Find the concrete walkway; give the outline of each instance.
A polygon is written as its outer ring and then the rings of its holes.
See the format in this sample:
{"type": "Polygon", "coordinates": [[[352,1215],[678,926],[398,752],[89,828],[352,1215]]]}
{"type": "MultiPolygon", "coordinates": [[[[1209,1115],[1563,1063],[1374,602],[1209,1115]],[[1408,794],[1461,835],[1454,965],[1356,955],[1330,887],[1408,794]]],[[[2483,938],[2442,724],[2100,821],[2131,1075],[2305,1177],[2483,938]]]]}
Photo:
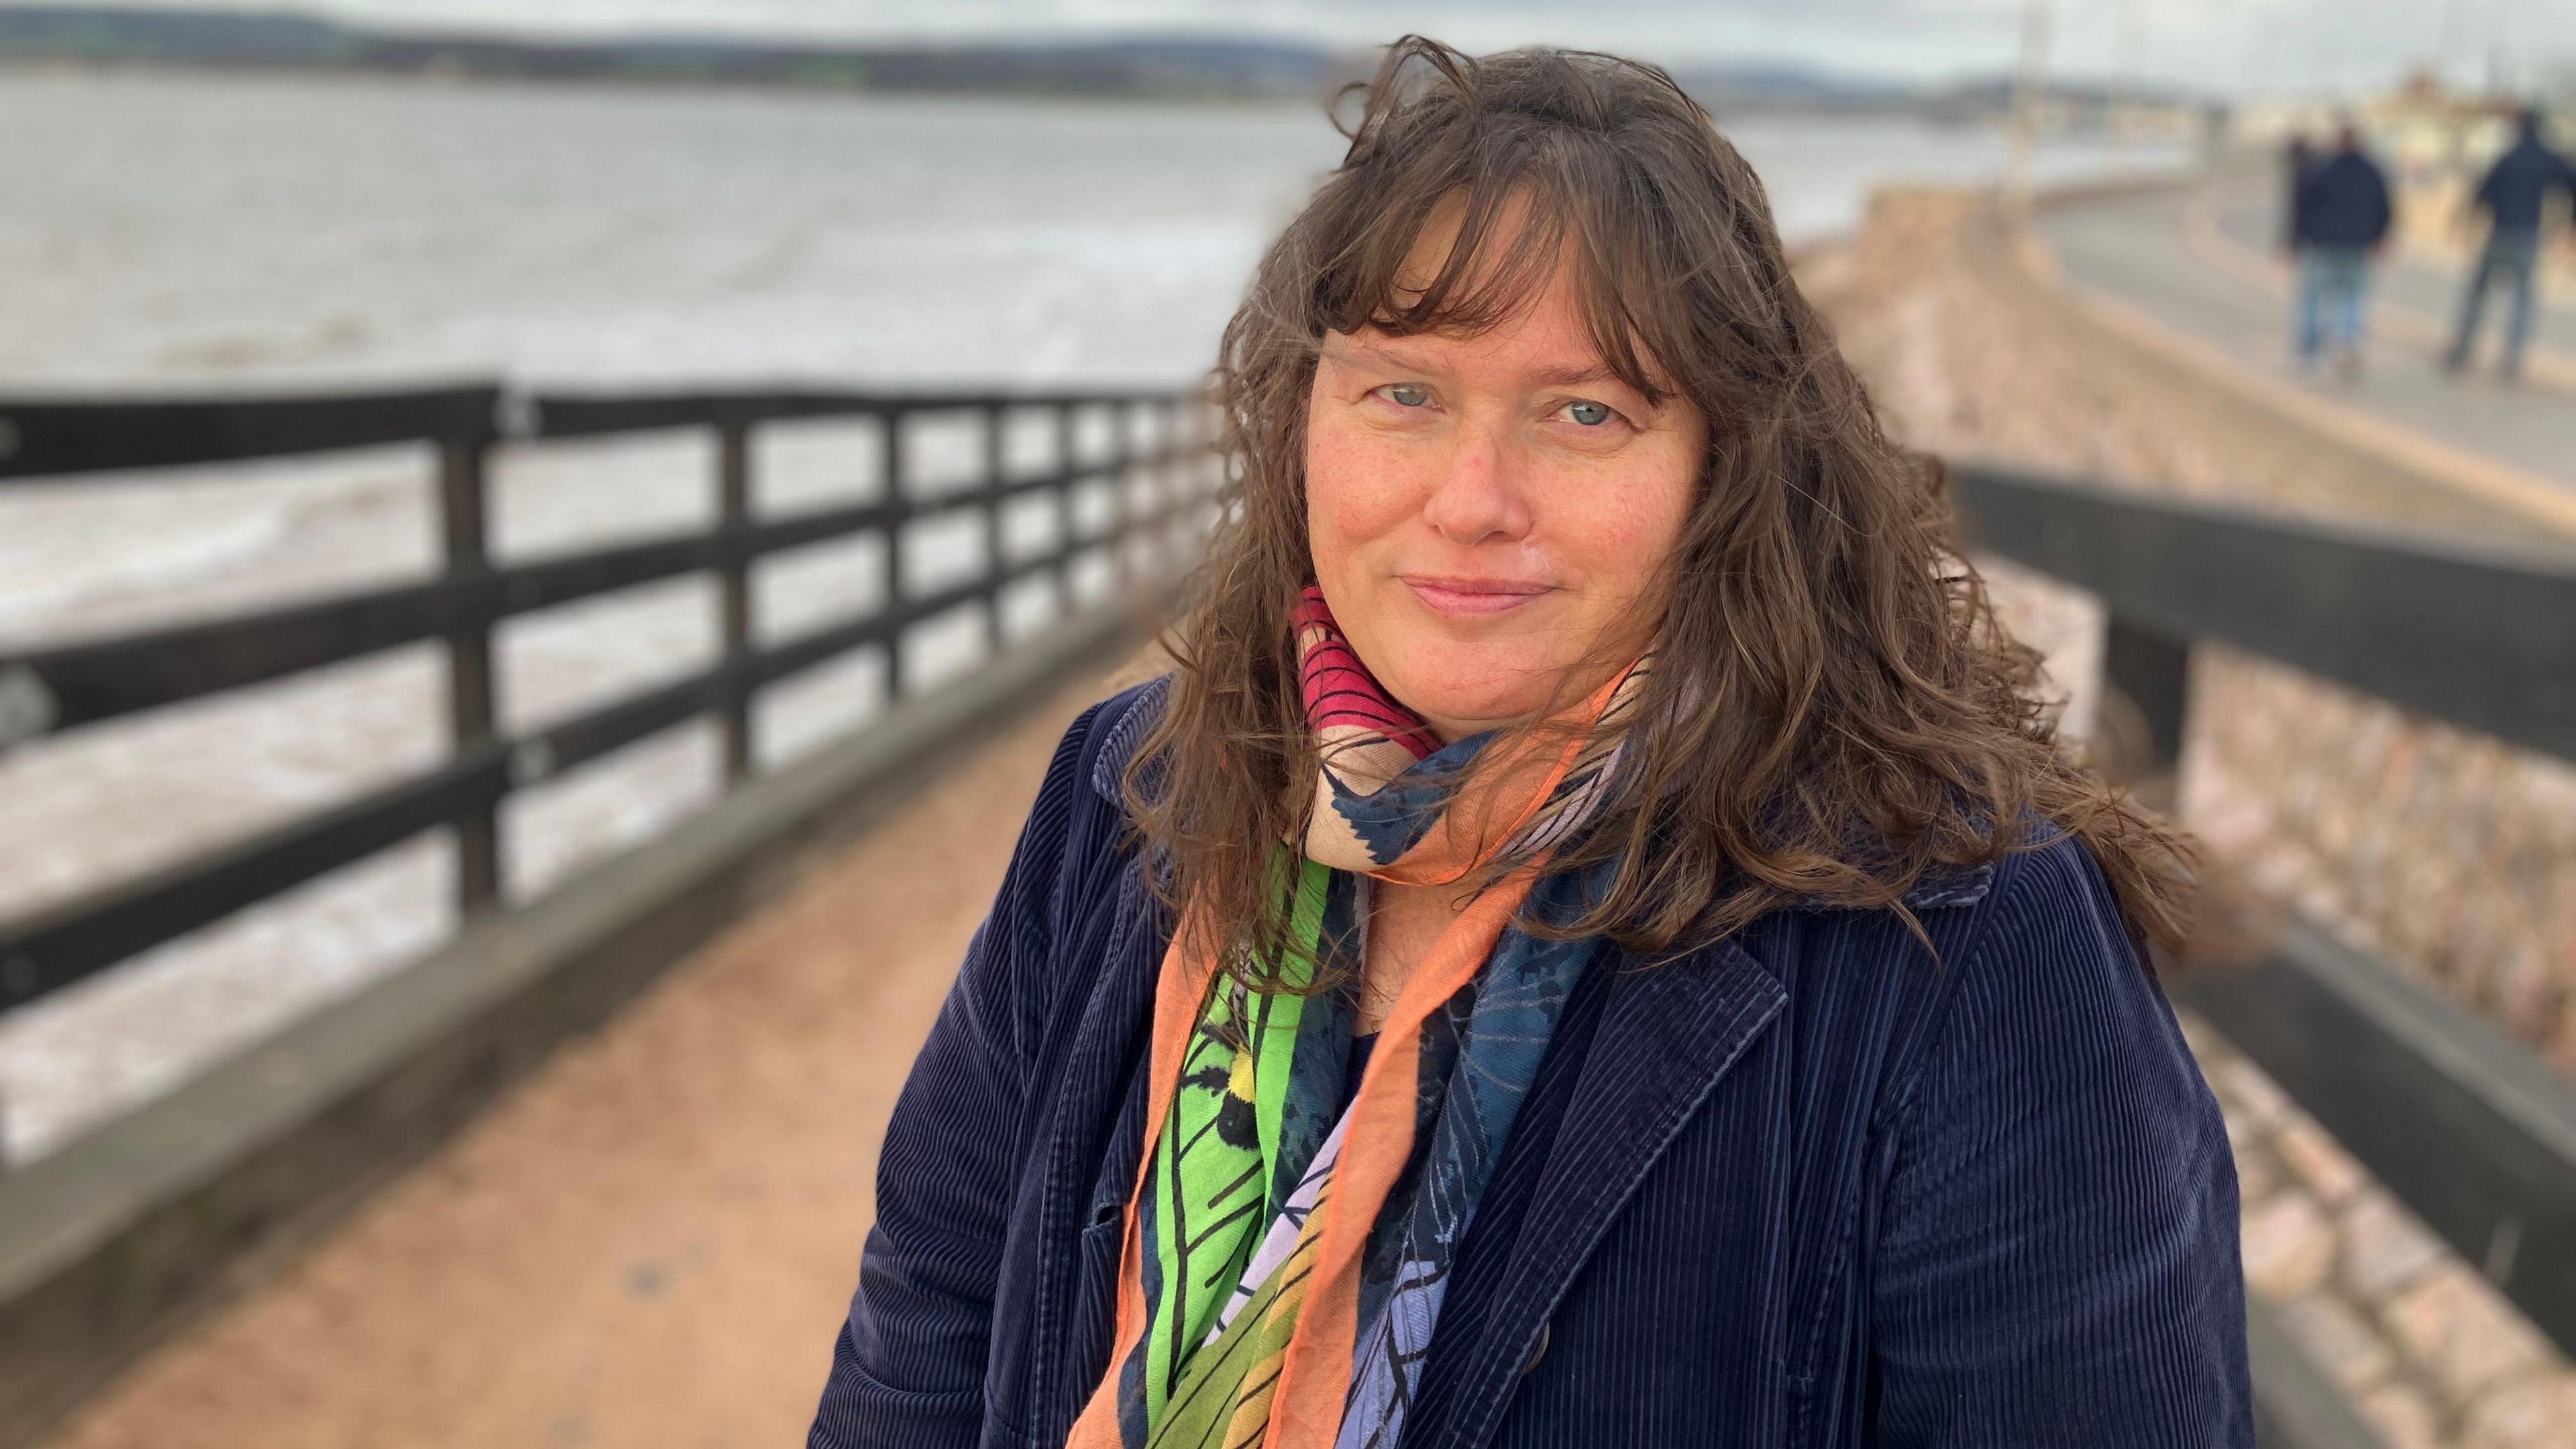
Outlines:
{"type": "Polygon", "coordinates": [[[2368,373],[2356,383],[2296,378],[2291,363],[2289,274],[2260,245],[2272,234],[2267,173],[2237,169],[2200,188],[2120,196],[2053,208],[2040,217],[2040,229],[2066,282],[2193,340],[2247,371],[2286,383],[2327,405],[2405,429],[2461,454],[2487,459],[2539,485],[2576,498],[2575,363],[2557,349],[2576,325],[2566,306],[2554,304],[2528,381],[2510,387],[2483,373],[2453,379],[2438,366],[2457,296],[2425,263],[2403,260],[2384,277],[2368,373]]]}
{"type": "Polygon", "coordinates": [[[56,1436],[49,1449],[445,1449],[451,1446],[685,1448],[802,1443],[869,1228],[876,1151],[896,1093],[997,884],[1056,739],[1078,709],[1110,688],[1096,680],[1052,700],[968,765],[950,772],[847,855],[674,971],[592,1039],[568,1046],[511,1096],[283,1274],[154,1354],[56,1436]]]}

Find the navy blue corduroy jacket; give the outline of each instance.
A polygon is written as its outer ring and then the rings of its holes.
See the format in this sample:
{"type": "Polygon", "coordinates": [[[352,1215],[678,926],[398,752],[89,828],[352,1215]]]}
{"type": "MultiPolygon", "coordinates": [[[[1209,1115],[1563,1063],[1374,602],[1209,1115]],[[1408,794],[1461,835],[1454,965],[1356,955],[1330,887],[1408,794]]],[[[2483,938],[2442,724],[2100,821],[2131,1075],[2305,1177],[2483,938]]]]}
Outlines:
{"type": "MultiPolygon", "coordinates": [[[[1406,1446],[2140,1446],[2252,1446],[2236,1184],[2224,1126],[2162,996],[2123,936],[2102,874],[2078,842],[2060,835],[2047,847],[1917,889],[1910,899],[1939,952],[1938,964],[1890,911],[1782,909],[1721,946],[1642,969],[1604,948],[1577,989],[1461,1251],[1403,1442],[1406,1446]]],[[[1060,1444],[1108,1363],[1123,1214],[1142,1152],[1150,1007],[1170,924],[1138,880],[1117,778],[1161,703],[1153,684],[1095,706],[1060,745],[1003,886],[899,1100],[882,1150],[875,1224],[808,1444],[819,1449],[1019,1449],[1060,1444]]]]}

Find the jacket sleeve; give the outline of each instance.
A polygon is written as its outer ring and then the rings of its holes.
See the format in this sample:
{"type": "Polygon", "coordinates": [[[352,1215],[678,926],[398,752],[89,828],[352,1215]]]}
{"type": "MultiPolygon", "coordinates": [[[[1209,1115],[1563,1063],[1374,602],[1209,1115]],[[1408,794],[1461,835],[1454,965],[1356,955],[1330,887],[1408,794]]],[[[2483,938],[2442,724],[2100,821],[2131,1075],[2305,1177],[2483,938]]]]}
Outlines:
{"type": "Polygon", "coordinates": [[[1019,1165],[1021,1106],[1029,1085],[1027,1064],[1048,992],[1054,888],[1063,867],[1070,815],[1092,802],[1082,766],[1097,709],[1076,723],[1059,747],[994,905],[968,949],[964,963],[892,1112],[878,1165],[875,1222],[864,1247],[858,1287],[837,1341],[831,1369],[808,1439],[809,1449],[934,1449],[978,1443],[992,1308],[1019,1165]]]}
{"type": "Polygon", "coordinates": [[[2079,1444],[2164,1449],[2253,1449],[2237,1185],[2224,1123],[2159,990],[2135,959],[2094,860],[2071,838],[2013,860],[1980,940],[1962,962],[1940,1030],[1904,1107],[1869,1286],[1877,1445],[1991,1449],[2079,1444]]]}
{"type": "Polygon", "coordinates": [[[2475,208],[2487,212],[2491,217],[2499,213],[2499,195],[2507,168],[2505,160],[2500,159],[2489,167],[2474,194],[2473,203],[2475,208]]]}

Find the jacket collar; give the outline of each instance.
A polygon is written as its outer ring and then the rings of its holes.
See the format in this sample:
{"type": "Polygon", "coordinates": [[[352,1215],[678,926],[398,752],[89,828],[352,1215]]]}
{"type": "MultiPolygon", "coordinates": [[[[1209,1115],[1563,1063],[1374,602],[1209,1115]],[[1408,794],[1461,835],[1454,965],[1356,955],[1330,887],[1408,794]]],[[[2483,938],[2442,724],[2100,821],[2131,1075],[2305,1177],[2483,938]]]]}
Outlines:
{"type": "Polygon", "coordinates": [[[1169,696],[1171,676],[1165,673],[1125,692],[1123,707],[1102,736],[1092,764],[1091,787],[1101,799],[1124,811],[1123,779],[1130,761],[1161,717],[1169,696]]]}

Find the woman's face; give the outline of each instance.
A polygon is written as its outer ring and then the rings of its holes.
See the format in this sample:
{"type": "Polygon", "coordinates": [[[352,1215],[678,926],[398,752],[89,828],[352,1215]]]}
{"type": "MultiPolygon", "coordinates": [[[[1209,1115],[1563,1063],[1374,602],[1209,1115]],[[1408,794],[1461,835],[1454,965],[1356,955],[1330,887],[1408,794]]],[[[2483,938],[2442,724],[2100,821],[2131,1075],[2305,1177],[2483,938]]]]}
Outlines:
{"type": "Polygon", "coordinates": [[[1663,568],[1692,506],[1705,448],[1705,425],[1696,408],[1675,397],[1656,407],[1611,374],[1592,343],[1564,271],[1514,316],[1475,337],[1331,333],[1324,340],[1308,407],[1308,526],[1316,576],[1340,626],[1378,681],[1449,741],[1532,717],[1560,699],[1589,691],[1641,652],[1656,621],[1663,568]]]}

